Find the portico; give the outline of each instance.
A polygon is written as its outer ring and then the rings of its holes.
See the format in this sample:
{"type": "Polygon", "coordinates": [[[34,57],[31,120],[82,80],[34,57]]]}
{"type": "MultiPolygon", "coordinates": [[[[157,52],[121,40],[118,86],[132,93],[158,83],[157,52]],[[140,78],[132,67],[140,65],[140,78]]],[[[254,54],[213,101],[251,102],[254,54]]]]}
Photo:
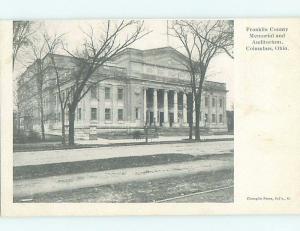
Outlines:
{"type": "Polygon", "coordinates": [[[144,120],[145,124],[152,126],[168,127],[172,127],[187,126],[187,96],[184,92],[172,89],[168,89],[166,88],[162,89],[152,88],[144,88],[144,120]]]}

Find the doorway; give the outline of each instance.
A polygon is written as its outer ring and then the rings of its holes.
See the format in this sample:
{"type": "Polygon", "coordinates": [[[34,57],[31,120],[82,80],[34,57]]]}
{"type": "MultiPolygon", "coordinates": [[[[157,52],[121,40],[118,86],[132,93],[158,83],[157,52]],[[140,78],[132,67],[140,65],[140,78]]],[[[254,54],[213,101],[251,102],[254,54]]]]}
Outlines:
{"type": "Polygon", "coordinates": [[[150,126],[154,125],[154,116],[153,112],[150,112],[150,124],[149,122],[150,126]]]}
{"type": "Polygon", "coordinates": [[[159,116],[160,114],[159,119],[159,126],[162,127],[164,122],[164,112],[160,112],[159,116]]]}
{"type": "Polygon", "coordinates": [[[174,122],[174,113],[170,112],[169,115],[169,120],[170,126],[171,128],[174,122]]]}

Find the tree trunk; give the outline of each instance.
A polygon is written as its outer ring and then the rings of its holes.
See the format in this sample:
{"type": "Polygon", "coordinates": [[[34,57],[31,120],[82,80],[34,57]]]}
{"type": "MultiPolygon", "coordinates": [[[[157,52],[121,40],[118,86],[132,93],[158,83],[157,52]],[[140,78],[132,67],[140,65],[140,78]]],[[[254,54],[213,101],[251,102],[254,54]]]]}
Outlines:
{"type": "Polygon", "coordinates": [[[66,144],[65,128],[65,111],[62,107],[61,109],[61,118],[62,124],[61,122],[62,126],[61,128],[62,136],[62,144],[66,144]]]}
{"type": "Polygon", "coordinates": [[[69,145],[73,145],[76,143],[74,142],[75,132],[74,126],[75,120],[75,111],[76,107],[72,108],[74,107],[69,107],[69,139],[68,137],[69,141],[69,145]]]}
{"type": "Polygon", "coordinates": [[[41,108],[41,122],[40,120],[41,124],[41,137],[42,141],[45,141],[45,133],[44,120],[44,116],[43,105],[41,108]]]}
{"type": "Polygon", "coordinates": [[[192,140],[193,138],[193,96],[191,96],[188,102],[189,102],[189,106],[188,104],[189,108],[189,140],[192,140]]]}
{"type": "Polygon", "coordinates": [[[192,140],[193,138],[193,123],[189,123],[189,140],[192,140]]]}
{"type": "Polygon", "coordinates": [[[195,119],[196,124],[195,125],[195,139],[196,141],[200,141],[200,108],[201,96],[197,95],[195,101],[196,118],[195,119]]]}

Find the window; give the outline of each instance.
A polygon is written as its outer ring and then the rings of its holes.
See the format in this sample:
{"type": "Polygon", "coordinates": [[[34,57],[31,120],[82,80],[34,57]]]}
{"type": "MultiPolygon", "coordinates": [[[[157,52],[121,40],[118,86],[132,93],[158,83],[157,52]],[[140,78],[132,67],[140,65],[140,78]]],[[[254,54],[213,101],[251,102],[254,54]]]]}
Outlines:
{"type": "Polygon", "coordinates": [[[78,108],[78,120],[81,120],[81,108],[78,108]]]}
{"type": "Polygon", "coordinates": [[[111,120],[111,109],[110,108],[106,108],[105,111],[105,120],[111,120]]]}
{"type": "Polygon", "coordinates": [[[199,119],[201,122],[202,115],[201,117],[202,112],[200,110],[199,115],[199,119]]]}
{"type": "Polygon", "coordinates": [[[223,123],[223,115],[221,113],[219,116],[219,123],[223,123]]]}
{"type": "Polygon", "coordinates": [[[138,107],[136,107],[135,110],[135,116],[136,120],[139,120],[140,118],[140,111],[138,107]]]}
{"type": "Polygon", "coordinates": [[[207,108],[208,104],[208,97],[205,97],[205,105],[207,108]]]}
{"type": "Polygon", "coordinates": [[[107,100],[111,98],[111,94],[110,90],[112,90],[108,87],[105,87],[105,99],[107,100]]]}
{"type": "Polygon", "coordinates": [[[123,109],[118,109],[118,121],[123,121],[123,109]]]}
{"type": "Polygon", "coordinates": [[[96,99],[97,97],[97,87],[96,86],[92,86],[90,90],[91,92],[91,97],[92,99],[96,99]]]}
{"type": "Polygon", "coordinates": [[[208,115],[209,114],[205,113],[205,121],[208,122],[208,115]]]}
{"type": "Polygon", "coordinates": [[[223,104],[223,100],[221,99],[219,99],[219,107],[222,108],[223,104]]]}
{"type": "Polygon", "coordinates": [[[215,107],[215,98],[212,98],[212,107],[215,107]]]}
{"type": "Polygon", "coordinates": [[[118,100],[123,100],[123,96],[124,90],[122,88],[118,88],[118,100]]]}
{"type": "Polygon", "coordinates": [[[216,121],[216,114],[212,114],[212,123],[215,123],[216,121]]]}
{"type": "Polygon", "coordinates": [[[91,120],[97,120],[97,108],[91,108],[91,120]]]}

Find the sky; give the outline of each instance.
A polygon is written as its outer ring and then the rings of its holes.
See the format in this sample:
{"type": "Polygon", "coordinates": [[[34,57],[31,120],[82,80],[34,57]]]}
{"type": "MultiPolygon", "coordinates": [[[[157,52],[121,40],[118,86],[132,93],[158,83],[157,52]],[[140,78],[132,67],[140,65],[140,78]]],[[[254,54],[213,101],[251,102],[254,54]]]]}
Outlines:
{"type": "MultiPolygon", "coordinates": [[[[69,50],[75,50],[79,45],[83,43],[85,36],[84,32],[89,33],[91,25],[94,29],[95,27],[94,33],[100,35],[103,28],[103,21],[99,20],[52,20],[48,21],[40,21],[37,25],[37,33],[45,31],[50,35],[59,35],[64,34],[64,40],[69,50]]],[[[178,39],[167,35],[167,20],[145,20],[144,22],[145,30],[149,32],[146,36],[134,43],[131,47],[138,49],[149,49],[161,47],[170,46],[180,51],[183,51],[182,47],[178,39]]],[[[231,109],[233,102],[233,63],[233,59],[225,54],[220,54],[213,59],[209,67],[207,80],[222,82],[226,83],[226,87],[228,91],[227,96],[227,109],[231,109]]],[[[126,34],[120,36],[125,38],[126,34]]],[[[62,51],[58,51],[58,53],[63,53],[62,51]]],[[[20,71],[23,67],[19,67],[20,71]]]]}

